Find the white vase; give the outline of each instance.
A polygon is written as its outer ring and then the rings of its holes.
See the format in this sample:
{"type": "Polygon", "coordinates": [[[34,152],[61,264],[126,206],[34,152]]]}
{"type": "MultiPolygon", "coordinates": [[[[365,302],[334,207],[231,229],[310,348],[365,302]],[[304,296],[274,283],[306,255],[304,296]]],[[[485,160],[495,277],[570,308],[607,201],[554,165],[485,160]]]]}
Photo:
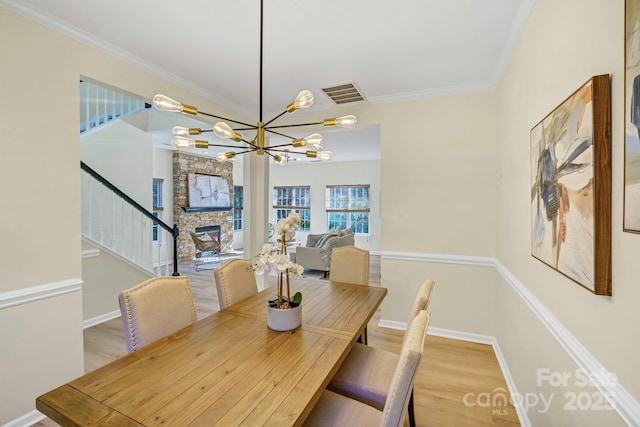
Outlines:
{"type": "Polygon", "coordinates": [[[301,325],[302,321],[302,306],[298,305],[297,307],[286,309],[280,309],[268,306],[268,327],[273,330],[278,331],[287,331],[295,329],[301,325]]]}

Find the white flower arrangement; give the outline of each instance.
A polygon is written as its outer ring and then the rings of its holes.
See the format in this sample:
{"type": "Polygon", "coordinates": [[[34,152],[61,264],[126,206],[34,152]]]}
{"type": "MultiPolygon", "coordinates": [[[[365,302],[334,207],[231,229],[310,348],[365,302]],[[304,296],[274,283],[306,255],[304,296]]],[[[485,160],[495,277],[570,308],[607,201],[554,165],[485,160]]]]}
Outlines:
{"type": "Polygon", "coordinates": [[[301,224],[301,218],[299,214],[295,213],[290,213],[287,217],[279,220],[274,227],[276,235],[280,236],[277,241],[277,245],[268,244],[264,244],[261,250],[257,255],[257,260],[253,267],[257,275],[261,275],[268,274],[272,271],[279,273],[278,300],[270,303],[281,309],[291,308],[292,304],[299,305],[302,297],[301,293],[297,292],[292,299],[290,296],[289,279],[289,272],[302,276],[304,268],[300,265],[292,262],[289,258],[286,251],[286,242],[291,241],[295,236],[295,229],[301,224]],[[285,277],[286,279],[286,298],[283,294],[285,277]]]}
{"type": "Polygon", "coordinates": [[[287,271],[294,273],[302,277],[302,275],[304,268],[300,265],[293,263],[289,258],[287,254],[280,252],[281,248],[276,245],[267,244],[262,245],[262,250],[257,255],[257,259],[254,265],[254,271],[260,276],[266,273],[268,274],[272,271],[283,273],[287,271]]]}

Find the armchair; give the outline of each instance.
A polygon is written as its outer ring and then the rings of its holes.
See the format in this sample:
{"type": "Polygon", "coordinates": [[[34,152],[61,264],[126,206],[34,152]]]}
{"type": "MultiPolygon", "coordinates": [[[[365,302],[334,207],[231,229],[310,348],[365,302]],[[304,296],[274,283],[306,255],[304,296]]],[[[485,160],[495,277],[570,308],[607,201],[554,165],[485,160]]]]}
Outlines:
{"type": "Polygon", "coordinates": [[[221,263],[220,254],[222,250],[220,242],[216,240],[211,239],[207,240],[199,238],[197,234],[192,231],[188,231],[195,245],[196,249],[194,266],[196,271],[199,271],[197,267],[203,263],[201,259],[205,253],[211,253],[217,255],[219,263],[220,261],[221,263]]]}

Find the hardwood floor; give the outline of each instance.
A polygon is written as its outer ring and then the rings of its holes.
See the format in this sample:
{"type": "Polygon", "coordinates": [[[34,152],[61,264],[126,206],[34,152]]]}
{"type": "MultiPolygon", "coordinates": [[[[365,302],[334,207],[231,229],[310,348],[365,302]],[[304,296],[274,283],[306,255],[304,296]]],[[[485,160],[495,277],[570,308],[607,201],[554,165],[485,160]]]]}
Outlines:
{"type": "MultiPolygon", "coordinates": [[[[424,427],[459,426],[519,426],[517,415],[513,406],[491,406],[484,403],[500,395],[508,395],[507,387],[495,355],[491,346],[428,335],[425,342],[424,357],[415,384],[415,409],[417,426],[424,427]]],[[[85,372],[89,372],[127,353],[121,321],[118,318],[84,330],[85,372]]],[[[192,263],[181,263],[180,274],[189,276],[197,312],[199,319],[219,310],[217,295],[212,270],[195,271],[192,263]]],[[[368,326],[369,345],[399,354],[404,332],[376,326],[381,314],[377,313],[368,326]]],[[[380,256],[371,256],[370,285],[380,287],[380,256]]],[[[53,426],[58,425],[46,418],[33,426],[53,426]]],[[[318,279],[291,277],[294,289],[296,280],[314,280],[318,279]]]]}

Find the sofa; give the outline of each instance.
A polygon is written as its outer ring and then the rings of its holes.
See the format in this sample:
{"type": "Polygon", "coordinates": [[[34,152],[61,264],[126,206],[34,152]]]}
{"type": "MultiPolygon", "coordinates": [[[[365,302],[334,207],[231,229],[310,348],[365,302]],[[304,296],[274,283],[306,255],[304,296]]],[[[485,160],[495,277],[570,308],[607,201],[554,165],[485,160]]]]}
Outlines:
{"type": "Polygon", "coordinates": [[[309,234],[305,246],[298,246],[295,251],[295,262],[307,269],[323,271],[326,273],[330,270],[331,254],[333,248],[345,246],[354,246],[354,234],[351,228],[334,230],[327,233],[317,234],[309,234]]]}

